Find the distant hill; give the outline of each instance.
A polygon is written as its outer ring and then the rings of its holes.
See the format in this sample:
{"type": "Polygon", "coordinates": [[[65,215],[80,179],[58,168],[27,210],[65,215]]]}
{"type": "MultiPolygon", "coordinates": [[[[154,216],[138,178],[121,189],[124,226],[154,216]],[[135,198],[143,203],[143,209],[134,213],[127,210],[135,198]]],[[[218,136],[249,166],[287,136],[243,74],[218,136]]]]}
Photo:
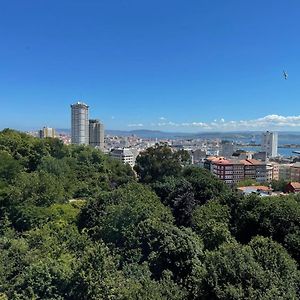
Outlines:
{"type": "MultiPolygon", "coordinates": [[[[121,130],[111,130],[107,129],[109,130],[105,130],[105,134],[109,135],[118,136],[130,136],[135,135],[142,138],[156,138],[160,139],[167,138],[171,138],[193,136],[196,134],[186,133],[166,132],[155,130],[133,130],[129,131],[121,130]]],[[[70,134],[70,129],[57,129],[56,132],[61,134],[65,133],[66,134],[70,134]]]]}
{"type": "MultiPolygon", "coordinates": [[[[130,136],[135,135],[142,138],[163,139],[189,138],[214,139],[223,139],[235,141],[248,142],[252,141],[256,143],[260,143],[261,139],[262,131],[223,132],[205,132],[195,133],[173,132],[167,132],[156,130],[144,130],[146,129],[138,130],[133,130],[129,131],[121,130],[109,130],[109,129],[104,132],[108,135],[119,136],[130,136]]],[[[279,144],[291,144],[293,143],[300,144],[300,132],[278,132],[279,144]]],[[[61,133],[70,134],[70,129],[57,129],[56,132],[61,133]]]]}

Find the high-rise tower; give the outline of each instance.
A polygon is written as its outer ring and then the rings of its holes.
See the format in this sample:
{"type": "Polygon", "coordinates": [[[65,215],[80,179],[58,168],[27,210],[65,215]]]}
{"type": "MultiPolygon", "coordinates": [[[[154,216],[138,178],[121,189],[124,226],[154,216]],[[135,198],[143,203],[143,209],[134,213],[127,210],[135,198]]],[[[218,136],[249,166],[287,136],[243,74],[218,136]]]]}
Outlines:
{"type": "Polygon", "coordinates": [[[99,120],[95,119],[90,119],[89,122],[89,143],[91,146],[101,148],[99,149],[104,150],[104,125],[99,120]]]}
{"type": "Polygon", "coordinates": [[[277,156],[278,140],[278,134],[275,132],[270,132],[268,131],[262,134],[262,144],[261,142],[262,147],[262,151],[266,152],[267,157],[275,157],[277,156]]]}
{"type": "Polygon", "coordinates": [[[71,105],[71,143],[73,144],[77,144],[88,145],[89,143],[89,119],[88,114],[89,110],[89,106],[82,102],[78,102],[76,103],[71,105]]]}

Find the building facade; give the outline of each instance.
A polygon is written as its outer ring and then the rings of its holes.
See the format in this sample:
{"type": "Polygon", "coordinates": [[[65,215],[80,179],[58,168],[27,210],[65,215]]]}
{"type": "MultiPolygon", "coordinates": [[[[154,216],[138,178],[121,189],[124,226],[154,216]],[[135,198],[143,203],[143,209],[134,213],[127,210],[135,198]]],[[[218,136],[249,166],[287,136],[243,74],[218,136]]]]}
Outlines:
{"type": "Polygon", "coordinates": [[[265,163],[252,159],[240,160],[230,159],[230,160],[223,157],[213,157],[207,159],[204,165],[207,169],[211,171],[215,176],[229,185],[233,185],[247,179],[251,179],[260,182],[264,182],[268,180],[267,173],[267,168],[265,163]]]}
{"type": "Polygon", "coordinates": [[[278,134],[274,132],[270,132],[268,131],[262,134],[262,144],[261,142],[263,152],[266,152],[267,157],[276,157],[278,154],[277,150],[278,148],[278,134]]]}
{"type": "Polygon", "coordinates": [[[300,162],[297,162],[292,165],[291,165],[290,169],[291,173],[291,178],[290,180],[294,182],[300,182],[300,162]]]}
{"type": "Polygon", "coordinates": [[[117,149],[113,149],[110,153],[111,157],[112,157],[119,160],[120,161],[125,164],[127,163],[128,164],[132,167],[133,167],[135,163],[134,156],[130,149],[126,148],[119,148],[117,149]]]}
{"type": "Polygon", "coordinates": [[[279,167],[279,179],[281,180],[290,181],[291,179],[291,168],[292,164],[280,164],[279,167]]]}
{"type": "Polygon", "coordinates": [[[56,137],[56,133],[54,128],[47,127],[43,127],[43,129],[39,130],[39,137],[42,138],[46,138],[51,137],[49,138],[54,138],[56,137]]]}
{"type": "Polygon", "coordinates": [[[90,119],[89,122],[89,145],[96,147],[102,150],[104,150],[104,124],[99,121],[100,120],[94,119],[90,119]]]}
{"type": "Polygon", "coordinates": [[[82,102],[78,102],[76,103],[71,105],[71,144],[88,145],[89,143],[89,106],[82,102]]]}

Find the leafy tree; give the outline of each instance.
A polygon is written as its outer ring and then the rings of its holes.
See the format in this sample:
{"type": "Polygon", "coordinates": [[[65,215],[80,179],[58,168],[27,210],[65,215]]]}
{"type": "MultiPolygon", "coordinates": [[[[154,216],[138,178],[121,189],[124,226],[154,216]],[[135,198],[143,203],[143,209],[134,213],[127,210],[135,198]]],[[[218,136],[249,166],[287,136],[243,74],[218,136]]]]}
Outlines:
{"type": "Polygon", "coordinates": [[[70,196],[64,188],[63,183],[55,176],[45,172],[41,171],[40,172],[24,173],[20,173],[12,185],[9,193],[9,197],[11,204],[16,205],[25,204],[23,203],[31,204],[39,206],[48,206],[54,203],[62,203],[67,201],[70,196]]]}
{"type": "Polygon", "coordinates": [[[193,229],[199,234],[203,241],[206,248],[212,250],[220,246],[221,244],[232,241],[233,239],[230,232],[230,215],[229,208],[225,205],[223,205],[218,202],[214,200],[211,200],[196,209],[193,214],[193,229]]]}
{"type": "Polygon", "coordinates": [[[69,223],[76,223],[78,214],[80,210],[72,205],[68,203],[66,204],[54,204],[48,207],[44,207],[27,204],[25,205],[15,206],[11,208],[10,213],[10,219],[15,229],[19,231],[23,231],[32,229],[40,227],[44,225],[49,222],[62,220],[69,223]]]}
{"type": "Polygon", "coordinates": [[[196,167],[188,167],[183,170],[183,176],[186,180],[190,182],[193,188],[196,202],[197,206],[205,203],[209,200],[216,198],[221,198],[225,196],[225,195],[229,193],[229,189],[224,183],[214,176],[208,171],[204,169],[196,167]]]}
{"type": "Polygon", "coordinates": [[[242,181],[241,180],[238,184],[238,187],[249,186],[257,185],[257,182],[255,180],[251,179],[246,179],[242,181]]]}
{"type": "Polygon", "coordinates": [[[125,264],[122,269],[126,278],[127,278],[127,282],[131,282],[129,287],[132,292],[131,299],[151,300],[154,299],[177,300],[186,299],[188,295],[186,289],[182,286],[177,284],[172,280],[172,276],[171,272],[164,272],[160,280],[154,280],[151,272],[147,262],[139,264],[135,263],[125,264]]]}
{"type": "Polygon", "coordinates": [[[191,226],[191,219],[193,210],[196,204],[193,188],[191,184],[185,179],[180,177],[171,177],[166,177],[160,182],[154,183],[153,187],[156,193],[161,199],[163,203],[171,208],[174,217],[178,226],[191,226]]]}
{"type": "Polygon", "coordinates": [[[188,152],[181,150],[174,153],[169,146],[156,144],[156,146],[149,148],[138,156],[136,160],[136,164],[134,168],[138,175],[140,181],[144,183],[150,183],[161,180],[165,176],[178,176],[182,169],[182,167],[188,163],[190,158],[188,152]]]}
{"type": "Polygon", "coordinates": [[[271,238],[285,246],[294,258],[300,261],[300,254],[299,250],[300,238],[300,206],[293,196],[277,197],[258,197],[253,195],[248,197],[247,197],[241,202],[237,216],[235,220],[237,231],[236,235],[238,240],[245,242],[249,241],[254,235],[263,235],[271,238]]]}
{"type": "Polygon", "coordinates": [[[189,228],[179,228],[173,225],[159,221],[156,219],[148,219],[138,225],[135,231],[136,237],[132,239],[131,243],[132,247],[136,247],[141,249],[141,262],[148,262],[151,271],[155,279],[161,279],[166,273],[170,273],[172,279],[179,284],[181,284],[187,289],[188,293],[194,297],[202,295],[202,281],[205,274],[205,268],[203,264],[203,244],[200,238],[189,228]]]}
{"type": "Polygon", "coordinates": [[[8,152],[4,151],[0,151],[0,181],[6,182],[7,183],[11,183],[13,179],[15,179],[17,175],[21,170],[22,168],[19,162],[14,159],[8,152]]]}
{"type": "Polygon", "coordinates": [[[237,243],[229,244],[224,244],[216,251],[207,253],[206,261],[207,275],[205,279],[206,285],[206,290],[205,299],[297,299],[299,296],[298,286],[299,280],[299,274],[296,263],[289,256],[283,247],[267,238],[257,237],[247,245],[243,246],[237,243]]]}
{"type": "Polygon", "coordinates": [[[286,187],[288,183],[288,181],[282,179],[280,180],[272,180],[271,185],[271,186],[275,192],[276,191],[286,192],[286,187]]]}
{"type": "Polygon", "coordinates": [[[136,183],[132,183],[127,185],[112,192],[105,194],[98,200],[94,200],[87,203],[86,207],[83,208],[79,218],[79,224],[80,228],[87,228],[94,238],[101,239],[108,243],[111,243],[122,248],[131,236],[137,225],[141,222],[149,218],[156,218],[163,221],[169,222],[173,222],[172,216],[169,210],[163,206],[158,197],[148,188],[136,183]]]}
{"type": "Polygon", "coordinates": [[[115,258],[111,256],[107,247],[101,243],[95,243],[92,247],[88,247],[78,262],[78,266],[75,271],[71,281],[71,290],[69,292],[71,299],[126,299],[126,282],[121,272],[117,270],[117,262],[115,258]]]}

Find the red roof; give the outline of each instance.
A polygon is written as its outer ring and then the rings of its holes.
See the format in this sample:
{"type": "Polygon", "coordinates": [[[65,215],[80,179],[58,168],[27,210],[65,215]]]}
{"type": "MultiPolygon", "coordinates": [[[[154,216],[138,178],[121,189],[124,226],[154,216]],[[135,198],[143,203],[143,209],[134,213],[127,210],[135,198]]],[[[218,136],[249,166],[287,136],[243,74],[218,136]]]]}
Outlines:
{"type": "Polygon", "coordinates": [[[273,189],[267,186],[245,186],[237,188],[240,190],[246,190],[250,187],[257,190],[258,191],[263,191],[268,192],[273,190],[273,189]]]}
{"type": "Polygon", "coordinates": [[[293,187],[295,189],[300,189],[300,182],[290,182],[289,185],[293,187]]]}

